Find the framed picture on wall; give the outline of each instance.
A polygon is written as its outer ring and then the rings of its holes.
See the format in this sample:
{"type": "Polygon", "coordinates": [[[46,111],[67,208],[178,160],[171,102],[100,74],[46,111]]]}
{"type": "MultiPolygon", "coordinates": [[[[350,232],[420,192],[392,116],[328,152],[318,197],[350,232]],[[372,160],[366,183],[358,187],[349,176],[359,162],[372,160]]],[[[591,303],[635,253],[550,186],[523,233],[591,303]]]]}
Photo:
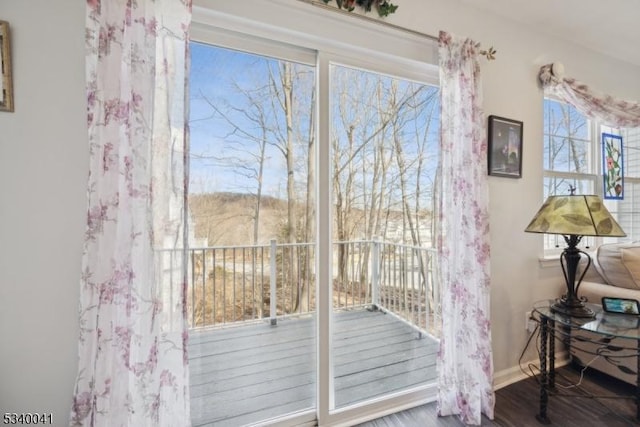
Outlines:
{"type": "Polygon", "coordinates": [[[519,121],[491,115],[488,124],[488,171],[489,175],[513,178],[522,178],[523,131],[523,122],[519,121]]]}
{"type": "Polygon", "coordinates": [[[0,20],[0,69],[1,73],[0,78],[0,111],[13,111],[13,94],[11,68],[11,57],[10,42],[9,23],[5,21],[0,20]]]}
{"type": "Polygon", "coordinates": [[[623,153],[623,140],[621,136],[606,133],[602,133],[602,140],[603,178],[604,199],[624,199],[624,176],[623,153]]]}

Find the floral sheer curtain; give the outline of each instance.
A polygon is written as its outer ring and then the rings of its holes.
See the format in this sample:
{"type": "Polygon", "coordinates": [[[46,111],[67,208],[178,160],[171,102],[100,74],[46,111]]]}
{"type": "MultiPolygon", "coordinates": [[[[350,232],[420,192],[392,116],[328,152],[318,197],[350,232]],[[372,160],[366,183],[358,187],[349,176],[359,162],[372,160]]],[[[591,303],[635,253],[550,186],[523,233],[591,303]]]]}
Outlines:
{"type": "Polygon", "coordinates": [[[79,366],[71,414],[71,425],[96,426],[190,426],[186,348],[187,336],[185,292],[186,276],[184,203],[187,185],[185,107],[188,37],[191,15],[191,0],[88,0],[86,17],[88,130],[90,153],[87,225],[83,258],[80,303],[79,366]]]}
{"type": "Polygon", "coordinates": [[[576,107],[583,114],[608,126],[634,128],[640,127],[640,103],[618,99],[608,95],[603,94],[572,78],[564,78],[560,73],[554,74],[553,64],[548,64],[541,67],[539,74],[539,79],[545,91],[576,107]]]}
{"type": "Polygon", "coordinates": [[[487,146],[481,95],[478,45],[469,39],[463,40],[441,31],[439,41],[441,105],[440,184],[437,218],[437,245],[440,269],[442,320],[442,335],[438,360],[438,412],[441,416],[456,414],[467,424],[480,424],[482,412],[492,420],[494,411],[493,370],[490,324],[490,246],[488,205],[487,146]]]}

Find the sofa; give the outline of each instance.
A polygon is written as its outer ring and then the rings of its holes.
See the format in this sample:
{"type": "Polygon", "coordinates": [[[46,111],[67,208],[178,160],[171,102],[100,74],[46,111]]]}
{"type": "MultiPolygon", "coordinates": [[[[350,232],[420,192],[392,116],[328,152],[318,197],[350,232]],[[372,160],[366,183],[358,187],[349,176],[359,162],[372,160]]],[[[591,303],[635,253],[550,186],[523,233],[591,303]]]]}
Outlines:
{"type": "MultiPolygon", "coordinates": [[[[603,244],[591,255],[592,261],[592,271],[590,270],[588,280],[583,280],[578,292],[580,297],[585,297],[589,303],[601,304],[602,297],[613,297],[634,299],[640,301],[640,242],[630,242],[626,243],[603,244]]],[[[609,346],[600,356],[596,356],[599,346],[578,340],[570,349],[570,356],[573,362],[581,366],[588,366],[629,383],[636,385],[637,360],[634,352],[621,350],[617,347],[635,347],[636,343],[628,339],[615,339],[609,342],[607,336],[595,336],[599,341],[609,346]]],[[[636,328],[640,325],[640,319],[635,316],[619,315],[619,321],[623,327],[636,328]]]]}

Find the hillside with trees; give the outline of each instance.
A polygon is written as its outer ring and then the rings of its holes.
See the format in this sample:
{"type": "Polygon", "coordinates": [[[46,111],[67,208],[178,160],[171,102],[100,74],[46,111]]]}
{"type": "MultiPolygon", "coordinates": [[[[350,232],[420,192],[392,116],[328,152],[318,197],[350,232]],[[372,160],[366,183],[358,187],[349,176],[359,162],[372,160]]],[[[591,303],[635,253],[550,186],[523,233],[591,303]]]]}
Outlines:
{"type": "MultiPolygon", "coordinates": [[[[258,227],[255,226],[257,197],[249,194],[221,192],[190,195],[189,202],[191,224],[198,246],[233,246],[254,244],[254,232],[258,229],[258,237],[255,244],[268,244],[272,238],[282,243],[286,238],[287,213],[288,205],[285,200],[263,195],[260,202],[261,212],[258,227]]],[[[385,241],[403,243],[411,239],[411,228],[402,209],[393,209],[393,206],[388,206],[385,210],[379,213],[383,225],[376,236],[385,241]]],[[[366,224],[370,213],[362,209],[352,208],[349,213],[350,220],[345,227],[352,239],[369,239],[374,236],[368,236],[366,224]]],[[[413,217],[415,231],[424,245],[431,246],[431,210],[423,209],[413,217]]],[[[298,236],[297,243],[312,243],[313,237],[309,242],[301,240],[303,236],[298,236]]],[[[334,222],[334,240],[338,237],[336,220],[334,222]]],[[[305,212],[305,206],[298,206],[296,211],[305,212]]]]}
{"type": "Polygon", "coordinates": [[[267,244],[272,238],[277,238],[286,224],[286,218],[287,202],[267,195],[260,198],[261,213],[259,226],[255,227],[257,197],[249,194],[221,192],[189,195],[189,207],[193,230],[197,242],[206,242],[206,246],[234,246],[252,244],[267,244]],[[257,240],[254,242],[254,233],[257,228],[257,240]]]}

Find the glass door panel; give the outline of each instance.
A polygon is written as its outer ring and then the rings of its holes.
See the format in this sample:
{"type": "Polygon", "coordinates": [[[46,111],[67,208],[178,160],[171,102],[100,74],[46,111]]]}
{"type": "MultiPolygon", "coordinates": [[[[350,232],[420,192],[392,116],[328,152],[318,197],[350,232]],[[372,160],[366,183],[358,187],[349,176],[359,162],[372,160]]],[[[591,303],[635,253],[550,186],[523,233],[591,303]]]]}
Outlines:
{"type": "Polygon", "coordinates": [[[333,210],[331,223],[333,227],[332,347],[333,396],[336,409],[401,392],[429,383],[436,378],[437,332],[434,328],[434,302],[438,299],[434,279],[434,261],[432,225],[434,180],[437,163],[439,95],[437,87],[334,64],[330,68],[330,131],[333,210]]]}
{"type": "Polygon", "coordinates": [[[190,188],[189,192],[190,250],[190,279],[188,285],[188,313],[190,324],[189,351],[192,425],[196,426],[205,424],[237,426],[316,409],[315,236],[313,95],[315,82],[314,67],[288,60],[254,54],[193,42],[191,48],[190,101],[190,188]]]}

